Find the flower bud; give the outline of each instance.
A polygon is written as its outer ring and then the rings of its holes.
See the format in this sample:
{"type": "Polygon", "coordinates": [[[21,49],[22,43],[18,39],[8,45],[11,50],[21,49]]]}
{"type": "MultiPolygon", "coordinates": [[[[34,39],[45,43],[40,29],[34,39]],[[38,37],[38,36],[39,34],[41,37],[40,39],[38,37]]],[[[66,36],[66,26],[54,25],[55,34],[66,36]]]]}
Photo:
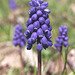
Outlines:
{"type": "Polygon", "coordinates": [[[38,0],[41,5],[43,2],[43,0],[38,0]]]}
{"type": "Polygon", "coordinates": [[[51,38],[51,36],[52,36],[50,31],[47,31],[45,34],[45,35],[47,38],[51,38]]]}
{"type": "Polygon", "coordinates": [[[68,41],[70,39],[67,37],[65,37],[65,41],[68,41]]]}
{"type": "Polygon", "coordinates": [[[49,31],[48,30],[48,26],[45,24],[41,26],[42,30],[45,32],[49,31]]]}
{"type": "Polygon", "coordinates": [[[28,44],[27,46],[27,50],[30,50],[32,48],[32,44],[28,44]]]}
{"type": "Polygon", "coordinates": [[[49,25],[50,24],[50,20],[48,19],[46,19],[45,22],[46,25],[49,25]]]}
{"type": "Polygon", "coordinates": [[[52,29],[52,26],[50,24],[48,27],[49,31],[53,30],[52,29]]]}
{"type": "Polygon", "coordinates": [[[43,24],[45,23],[45,19],[42,17],[40,17],[39,20],[40,23],[43,24]]]}
{"type": "Polygon", "coordinates": [[[47,44],[43,44],[43,48],[45,49],[49,47],[48,46],[47,44]]]}
{"type": "Polygon", "coordinates": [[[52,12],[48,9],[44,9],[44,11],[47,13],[49,13],[52,12]]]}
{"type": "Polygon", "coordinates": [[[30,37],[28,40],[28,44],[32,44],[32,39],[30,37]]]}
{"type": "Polygon", "coordinates": [[[32,2],[29,2],[30,7],[31,6],[34,6],[32,2]]]}
{"type": "Polygon", "coordinates": [[[39,42],[39,44],[37,44],[37,50],[40,51],[44,48],[42,46],[39,42]]]}
{"type": "Polygon", "coordinates": [[[30,18],[27,20],[27,24],[31,24],[32,23],[32,19],[30,18]]]}
{"type": "Polygon", "coordinates": [[[15,41],[17,40],[13,41],[13,45],[16,46],[17,46],[17,41],[15,41]]]}
{"type": "Polygon", "coordinates": [[[65,41],[64,44],[65,48],[66,47],[69,45],[67,41],[65,41]]]}
{"type": "Polygon", "coordinates": [[[43,10],[46,9],[46,6],[43,5],[39,8],[43,10]]]}
{"type": "Polygon", "coordinates": [[[37,32],[38,37],[41,37],[39,38],[43,37],[43,32],[41,28],[39,28],[37,32]]]}
{"type": "Polygon", "coordinates": [[[45,5],[44,6],[48,7],[48,2],[45,2],[41,5],[45,5]]]}
{"type": "Polygon", "coordinates": [[[37,20],[37,14],[35,14],[32,16],[32,20],[35,21],[37,20]]]}
{"type": "Polygon", "coordinates": [[[36,12],[36,8],[34,7],[32,7],[29,11],[29,13],[34,14],[36,12]]]}
{"type": "Polygon", "coordinates": [[[28,26],[27,31],[27,32],[31,33],[29,32],[33,32],[34,29],[33,24],[32,24],[28,26]]]}
{"type": "Polygon", "coordinates": [[[22,40],[20,43],[21,48],[22,47],[26,45],[25,44],[22,40]]]}
{"type": "Polygon", "coordinates": [[[47,44],[48,46],[52,46],[53,44],[51,40],[48,40],[47,44]]]}
{"type": "Polygon", "coordinates": [[[41,40],[42,45],[43,44],[47,44],[47,39],[44,35],[42,39],[41,40]]]}
{"type": "Polygon", "coordinates": [[[37,11],[37,16],[42,16],[42,11],[40,10],[37,11]]]}
{"type": "Polygon", "coordinates": [[[33,25],[34,25],[34,29],[38,30],[37,29],[41,26],[40,25],[39,21],[35,21],[33,25]]]}

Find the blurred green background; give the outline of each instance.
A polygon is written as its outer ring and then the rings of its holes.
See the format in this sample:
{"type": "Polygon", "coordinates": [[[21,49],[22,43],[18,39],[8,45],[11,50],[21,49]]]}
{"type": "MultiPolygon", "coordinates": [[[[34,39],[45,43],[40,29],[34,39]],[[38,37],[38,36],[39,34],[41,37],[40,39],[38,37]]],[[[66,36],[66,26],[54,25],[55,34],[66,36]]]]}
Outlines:
{"type": "MultiPolygon", "coordinates": [[[[48,1],[49,3],[48,9],[49,9],[51,10],[51,14],[50,12],[49,17],[53,31],[52,29],[52,39],[54,45],[55,41],[55,40],[58,36],[58,31],[59,33],[58,28],[58,27],[62,25],[66,25],[68,28],[68,34],[69,40],[69,44],[73,43],[75,40],[75,0],[45,0],[43,1],[48,1]]],[[[17,4],[18,4],[18,8],[14,11],[11,11],[9,8],[8,1],[10,0],[0,0],[0,43],[2,42],[11,41],[12,43],[12,39],[14,31],[14,26],[18,23],[22,24],[22,25],[24,29],[25,32],[26,28],[26,24],[28,17],[29,13],[28,15],[29,10],[31,7],[29,5],[29,1],[31,0],[16,0],[17,4]]],[[[46,62],[50,57],[50,56],[54,55],[52,54],[56,52],[52,52],[51,53],[50,48],[48,49],[47,50],[42,52],[43,56],[42,56],[44,61],[46,62]]],[[[75,45],[72,45],[71,48],[75,49],[75,45]]],[[[34,50],[36,45],[33,47],[34,50]]]]}

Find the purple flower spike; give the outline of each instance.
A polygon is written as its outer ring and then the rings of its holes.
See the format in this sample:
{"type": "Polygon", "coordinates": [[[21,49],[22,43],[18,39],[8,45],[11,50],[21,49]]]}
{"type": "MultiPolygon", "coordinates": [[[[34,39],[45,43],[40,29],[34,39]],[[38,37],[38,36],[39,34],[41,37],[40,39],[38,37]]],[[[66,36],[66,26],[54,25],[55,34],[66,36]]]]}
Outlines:
{"type": "Polygon", "coordinates": [[[17,8],[17,4],[15,0],[9,0],[9,7],[11,10],[15,10],[17,8]]]}
{"type": "Polygon", "coordinates": [[[66,47],[69,45],[67,41],[70,39],[67,37],[67,26],[60,25],[62,26],[60,27],[59,28],[59,35],[57,39],[56,38],[56,42],[55,47],[59,49],[61,48],[59,47],[62,47],[64,45],[66,47]]]}
{"type": "Polygon", "coordinates": [[[24,47],[26,43],[26,40],[23,34],[23,29],[21,25],[19,24],[18,23],[15,27],[15,32],[13,38],[13,43],[15,46],[19,45],[20,47],[24,47]]]}
{"type": "Polygon", "coordinates": [[[40,51],[43,49],[42,45],[39,43],[37,46],[37,50],[40,51]]]}
{"type": "MultiPolygon", "coordinates": [[[[25,34],[27,40],[28,46],[27,44],[27,49],[31,50],[29,49],[31,49],[33,44],[35,43],[39,44],[37,46],[37,50],[40,51],[44,48],[45,49],[49,47],[50,46],[52,46],[52,41],[51,40],[52,34],[51,36],[52,26],[50,24],[49,15],[47,15],[51,12],[49,11],[51,10],[47,9],[48,5],[48,2],[44,2],[43,0],[32,0],[29,2],[30,6],[32,6],[29,11],[29,19],[27,21],[26,25],[27,29],[24,34],[25,34]]],[[[65,30],[64,33],[66,30],[65,28],[65,30]]]]}

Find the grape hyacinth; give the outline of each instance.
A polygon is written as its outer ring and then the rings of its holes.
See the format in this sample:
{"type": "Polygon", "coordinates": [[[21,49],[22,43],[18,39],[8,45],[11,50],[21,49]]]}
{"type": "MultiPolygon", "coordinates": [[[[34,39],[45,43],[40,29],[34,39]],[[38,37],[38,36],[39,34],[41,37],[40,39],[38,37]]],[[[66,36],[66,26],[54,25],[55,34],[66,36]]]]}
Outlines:
{"type": "Polygon", "coordinates": [[[15,27],[15,31],[13,39],[13,43],[15,46],[19,45],[20,47],[24,47],[26,43],[26,40],[23,34],[23,29],[21,25],[19,24],[18,23],[15,27]]]}
{"type": "Polygon", "coordinates": [[[9,7],[11,10],[15,10],[17,8],[17,4],[15,0],[9,0],[9,7]]]}
{"type": "Polygon", "coordinates": [[[13,45],[15,46],[19,46],[19,49],[20,61],[22,69],[22,75],[25,75],[24,70],[24,64],[22,56],[22,47],[24,47],[26,43],[26,38],[24,37],[23,30],[22,26],[19,24],[17,24],[14,29],[15,31],[13,38],[13,45]]]}
{"type": "Polygon", "coordinates": [[[28,40],[27,43],[28,41],[27,49],[30,50],[31,49],[33,44],[36,42],[37,42],[37,50],[40,51],[44,48],[45,49],[49,47],[50,46],[52,46],[52,41],[50,40],[52,35],[51,33],[52,27],[50,24],[49,16],[48,15],[51,11],[49,9],[45,9],[48,7],[48,2],[44,2],[43,0],[31,0],[31,2],[29,2],[29,5],[32,6],[29,11],[29,19],[27,21],[27,25],[26,23],[27,29],[25,32],[26,39],[28,40]]]}
{"type": "Polygon", "coordinates": [[[59,49],[63,46],[67,47],[69,45],[68,42],[69,39],[67,35],[67,30],[68,32],[67,26],[60,25],[62,26],[60,27],[59,28],[59,35],[57,39],[56,38],[56,42],[55,47],[59,49]]]}

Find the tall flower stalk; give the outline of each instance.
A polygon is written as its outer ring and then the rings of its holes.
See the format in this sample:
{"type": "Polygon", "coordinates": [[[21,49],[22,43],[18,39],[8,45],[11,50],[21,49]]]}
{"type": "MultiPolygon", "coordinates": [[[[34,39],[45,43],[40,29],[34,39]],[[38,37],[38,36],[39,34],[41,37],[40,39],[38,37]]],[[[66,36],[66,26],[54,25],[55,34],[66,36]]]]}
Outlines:
{"type": "Polygon", "coordinates": [[[38,51],[38,75],[41,75],[41,51],[38,51]]]}
{"type": "Polygon", "coordinates": [[[22,47],[24,47],[26,43],[26,40],[23,34],[23,29],[21,25],[19,24],[18,23],[15,27],[15,30],[13,38],[13,45],[15,46],[19,46],[19,50],[20,60],[22,68],[22,75],[25,75],[24,70],[24,65],[22,55],[22,47]]]}
{"type": "Polygon", "coordinates": [[[52,41],[50,40],[52,35],[51,36],[51,32],[52,28],[50,24],[50,20],[47,18],[49,18],[48,14],[50,13],[50,10],[45,8],[49,7],[48,6],[48,2],[43,2],[43,0],[31,0],[31,2],[29,2],[29,5],[32,6],[30,10],[29,11],[29,19],[27,21],[27,25],[26,23],[27,29],[25,32],[25,35],[27,40],[28,46],[27,44],[27,49],[30,50],[31,49],[33,44],[37,42],[37,46],[38,58],[38,75],[41,75],[41,52],[43,48],[45,49],[49,47],[50,46],[52,46],[52,41]]]}
{"type": "Polygon", "coordinates": [[[57,40],[56,38],[56,42],[55,46],[59,51],[59,75],[61,75],[61,67],[62,69],[61,64],[61,60],[62,62],[61,58],[62,54],[62,50],[63,46],[66,47],[69,45],[67,41],[69,40],[68,36],[67,35],[67,30],[68,32],[67,26],[60,25],[62,26],[60,27],[59,28],[59,34],[57,40]]]}

